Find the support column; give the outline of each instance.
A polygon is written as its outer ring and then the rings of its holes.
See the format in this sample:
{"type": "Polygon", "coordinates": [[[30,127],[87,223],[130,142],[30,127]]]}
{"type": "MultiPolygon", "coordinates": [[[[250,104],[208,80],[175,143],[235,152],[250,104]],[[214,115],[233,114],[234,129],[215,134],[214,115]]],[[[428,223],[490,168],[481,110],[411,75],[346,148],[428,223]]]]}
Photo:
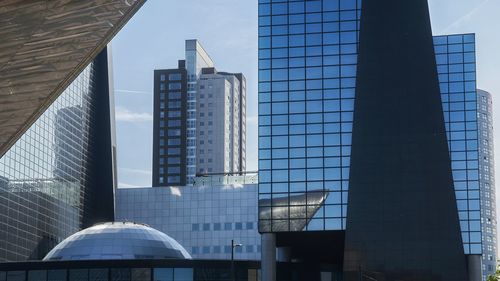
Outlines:
{"type": "Polygon", "coordinates": [[[262,242],[261,243],[262,247],[261,254],[261,265],[262,281],[276,281],[276,234],[272,233],[266,233],[261,235],[262,242]]]}
{"type": "Polygon", "coordinates": [[[481,281],[482,279],[482,268],[481,255],[467,255],[468,278],[469,281],[481,281]]]}

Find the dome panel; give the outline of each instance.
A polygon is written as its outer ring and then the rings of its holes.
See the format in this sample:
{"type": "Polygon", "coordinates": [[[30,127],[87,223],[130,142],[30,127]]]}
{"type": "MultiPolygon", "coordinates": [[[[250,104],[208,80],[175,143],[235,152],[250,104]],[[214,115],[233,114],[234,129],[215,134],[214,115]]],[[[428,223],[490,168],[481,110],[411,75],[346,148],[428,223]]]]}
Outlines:
{"type": "Polygon", "coordinates": [[[165,234],[148,226],[140,224],[125,222],[114,222],[96,225],[76,233],[65,239],[46,255],[43,261],[64,260],[100,260],[133,259],[192,259],[189,254],[177,241],[165,234]]]}

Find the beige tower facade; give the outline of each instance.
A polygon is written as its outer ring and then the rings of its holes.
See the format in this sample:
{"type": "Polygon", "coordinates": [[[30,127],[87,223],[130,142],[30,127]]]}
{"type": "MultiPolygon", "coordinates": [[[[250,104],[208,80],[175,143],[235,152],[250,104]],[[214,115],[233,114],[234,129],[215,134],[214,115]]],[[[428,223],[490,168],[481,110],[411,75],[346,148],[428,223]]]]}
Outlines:
{"type": "Polygon", "coordinates": [[[198,81],[197,98],[197,170],[197,174],[219,174],[236,173],[244,171],[246,167],[246,141],[244,137],[246,129],[245,117],[246,115],[245,108],[246,92],[245,77],[241,74],[234,74],[222,72],[218,72],[213,68],[204,68],[198,81]]]}

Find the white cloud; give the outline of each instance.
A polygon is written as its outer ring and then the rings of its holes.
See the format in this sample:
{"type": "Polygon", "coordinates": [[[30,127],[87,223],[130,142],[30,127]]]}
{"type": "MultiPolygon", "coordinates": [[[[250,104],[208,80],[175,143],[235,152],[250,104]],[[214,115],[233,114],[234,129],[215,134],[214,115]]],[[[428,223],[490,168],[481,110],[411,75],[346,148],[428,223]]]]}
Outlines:
{"type": "Polygon", "coordinates": [[[115,111],[115,115],[116,121],[121,122],[149,122],[153,120],[153,118],[152,114],[148,113],[141,113],[133,112],[125,108],[121,107],[116,107],[115,111]]]}

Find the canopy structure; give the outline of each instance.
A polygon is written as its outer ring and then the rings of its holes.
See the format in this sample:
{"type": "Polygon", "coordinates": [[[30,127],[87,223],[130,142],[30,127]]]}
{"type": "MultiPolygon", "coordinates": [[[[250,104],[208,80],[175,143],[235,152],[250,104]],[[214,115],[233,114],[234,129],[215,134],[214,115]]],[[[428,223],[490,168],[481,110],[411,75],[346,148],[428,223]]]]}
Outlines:
{"type": "Polygon", "coordinates": [[[113,37],[140,8],[146,0],[88,0],[84,1],[70,0],[35,0],[31,1],[15,0],[0,1],[0,158],[4,154],[108,43],[113,37]]]}

